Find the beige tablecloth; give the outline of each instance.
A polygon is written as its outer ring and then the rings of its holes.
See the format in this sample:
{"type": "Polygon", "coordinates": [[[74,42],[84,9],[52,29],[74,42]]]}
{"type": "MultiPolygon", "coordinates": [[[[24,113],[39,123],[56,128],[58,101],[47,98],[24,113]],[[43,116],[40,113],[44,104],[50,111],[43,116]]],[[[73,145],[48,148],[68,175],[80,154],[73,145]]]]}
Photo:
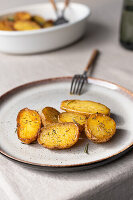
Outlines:
{"type": "MultiPolygon", "coordinates": [[[[122,4],[122,0],[77,0],[81,2],[91,7],[92,13],[87,28],[87,34],[82,40],[66,48],[56,51],[44,54],[25,56],[15,56],[0,54],[0,95],[12,88],[21,84],[40,79],[51,77],[73,75],[73,74],[82,72],[93,49],[96,48],[100,49],[101,55],[92,76],[115,82],[131,90],[133,85],[133,52],[126,50],[119,45],[119,27],[122,4]]],[[[36,169],[32,169],[19,164],[14,161],[8,159],[2,155],[0,155],[0,200],[66,200],[70,199],[83,200],[119,200],[133,200],[133,155],[131,150],[129,153],[114,162],[101,167],[85,171],[69,173],[60,173],[40,171],[36,169]]],[[[26,4],[27,0],[0,0],[0,10],[8,8],[26,4]]],[[[45,0],[29,0],[28,3],[43,2],[45,0]]]]}

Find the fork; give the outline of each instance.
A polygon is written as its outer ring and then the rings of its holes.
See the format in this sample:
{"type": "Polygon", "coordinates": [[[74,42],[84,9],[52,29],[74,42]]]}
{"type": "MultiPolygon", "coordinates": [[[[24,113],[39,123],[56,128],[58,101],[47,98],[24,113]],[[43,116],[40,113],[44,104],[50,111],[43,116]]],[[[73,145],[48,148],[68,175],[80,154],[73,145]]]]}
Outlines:
{"type": "Polygon", "coordinates": [[[82,89],[85,83],[87,83],[87,73],[89,69],[94,63],[94,62],[96,59],[99,53],[100,52],[96,49],[95,49],[92,54],[90,59],[89,60],[89,61],[83,73],[84,74],[77,74],[73,76],[71,84],[70,93],[71,94],[73,94],[80,95],[82,91],[82,89]]]}
{"type": "Polygon", "coordinates": [[[54,25],[60,25],[66,23],[68,23],[68,21],[64,16],[65,11],[68,6],[70,2],[70,0],[65,0],[64,5],[64,7],[61,13],[61,16],[58,15],[58,10],[56,5],[55,0],[50,0],[51,3],[55,11],[57,18],[54,22],[54,25]]]}

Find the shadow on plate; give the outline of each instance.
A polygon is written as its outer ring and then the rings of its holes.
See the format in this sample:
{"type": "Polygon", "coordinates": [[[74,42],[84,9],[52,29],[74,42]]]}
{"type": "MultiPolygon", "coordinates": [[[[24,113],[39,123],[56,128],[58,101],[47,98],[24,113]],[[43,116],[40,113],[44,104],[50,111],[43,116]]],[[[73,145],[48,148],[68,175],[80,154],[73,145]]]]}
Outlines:
{"type": "MultiPolygon", "coordinates": [[[[95,176],[97,178],[100,173],[98,172],[102,171],[103,168],[99,166],[101,166],[104,165],[116,160],[117,159],[121,156],[128,152],[128,151],[133,149],[132,146],[129,148],[128,148],[122,152],[119,153],[119,154],[112,157],[99,162],[97,162],[91,165],[81,166],[77,167],[59,168],[43,167],[32,165],[25,164],[18,161],[12,160],[12,162],[16,163],[18,166],[26,168],[28,170],[33,171],[36,173],[41,173],[41,175],[45,175],[45,173],[49,174],[50,176],[52,175],[56,177],[57,176],[61,175],[62,178],[62,173],[68,177],[69,173],[67,172],[73,172],[75,173],[70,173],[70,177],[68,178],[71,178],[71,175],[76,173],[77,175],[77,171],[80,171],[80,176],[81,174],[81,170],[83,170],[82,173],[83,177],[80,177],[80,181],[81,179],[85,180],[87,178],[88,180],[88,177],[86,177],[86,173],[92,173],[92,180],[93,180],[95,176]],[[88,169],[91,169],[93,170],[91,171],[87,172],[84,171],[88,169]],[[100,167],[96,170],[94,169],[94,171],[92,168],[94,168],[96,167],[100,167]]],[[[127,138],[128,131],[124,129],[117,129],[116,135],[112,138],[112,140],[107,143],[101,145],[104,145],[104,147],[111,148],[113,148],[115,144],[116,145],[118,146],[119,145],[121,141],[123,141],[126,136],[127,138]]],[[[131,158],[132,152],[126,155],[126,157],[121,159],[123,163],[124,162],[125,164],[125,159],[130,156],[131,158]]],[[[106,169],[104,166],[104,171],[109,169],[110,171],[110,165],[107,165],[106,169]]],[[[112,168],[114,166],[116,169],[116,165],[112,164],[112,168]]],[[[77,179],[79,179],[79,177],[74,177],[77,179]]],[[[35,145],[37,144],[33,144],[33,146],[35,145]]],[[[97,144],[99,145],[101,144],[97,144]]],[[[8,159],[10,159],[9,157],[8,159]]],[[[101,178],[100,176],[99,178],[101,178]]],[[[116,162],[117,164],[117,161],[116,162]]]]}
{"type": "MultiPolygon", "coordinates": [[[[119,145],[120,145],[125,141],[128,136],[128,130],[124,129],[118,129],[117,128],[116,133],[112,138],[111,140],[105,143],[97,144],[96,143],[94,144],[92,143],[94,147],[95,144],[95,148],[99,148],[100,146],[104,148],[108,148],[110,149],[115,148],[119,145]]],[[[77,152],[81,153],[80,151],[82,147],[84,151],[84,149],[85,145],[89,143],[90,143],[90,142],[85,135],[86,134],[81,134],[83,135],[79,138],[78,142],[71,148],[67,149],[60,150],[62,151],[56,150],[50,150],[53,152],[56,154],[56,153],[64,154],[66,153],[67,155],[69,151],[70,153],[72,149],[73,153],[77,153],[77,152]]],[[[35,148],[40,149],[44,148],[44,147],[40,145],[37,142],[32,144],[31,143],[30,148],[35,148]]]]}
{"type": "Polygon", "coordinates": [[[106,142],[108,143],[99,144],[97,145],[101,145],[105,148],[112,148],[110,149],[115,148],[119,145],[122,145],[124,143],[122,142],[126,140],[127,137],[128,139],[128,130],[124,129],[117,129],[115,134],[110,141],[106,142]]]}
{"type": "Polygon", "coordinates": [[[123,125],[124,123],[124,118],[121,116],[117,114],[112,113],[111,112],[110,117],[114,119],[117,125],[123,125]]]}
{"type": "MultiPolygon", "coordinates": [[[[84,148],[85,146],[89,141],[84,133],[83,132],[79,138],[78,142],[71,148],[65,149],[60,150],[62,151],[55,149],[56,150],[44,149],[46,150],[54,152],[56,154],[60,154],[58,153],[63,154],[64,154],[64,155],[69,153],[69,152],[73,151],[73,153],[77,153],[77,152],[81,153],[80,150],[82,147],[84,152],[84,148]]],[[[42,145],[38,144],[37,140],[36,142],[33,143],[29,145],[29,148],[42,149],[44,148],[42,145]]]]}

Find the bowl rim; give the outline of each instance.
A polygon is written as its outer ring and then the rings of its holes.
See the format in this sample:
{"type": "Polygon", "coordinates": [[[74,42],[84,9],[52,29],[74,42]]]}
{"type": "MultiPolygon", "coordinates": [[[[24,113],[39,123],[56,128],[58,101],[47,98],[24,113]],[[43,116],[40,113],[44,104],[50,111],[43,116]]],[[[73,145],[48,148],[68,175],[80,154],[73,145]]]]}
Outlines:
{"type": "MultiPolygon", "coordinates": [[[[87,11],[85,16],[80,19],[76,20],[73,22],[71,22],[64,24],[52,27],[44,29],[33,30],[21,31],[6,31],[0,30],[0,36],[6,36],[4,35],[11,36],[19,36],[26,35],[37,34],[51,32],[63,29],[64,28],[70,27],[86,19],[90,16],[91,12],[90,6],[89,8],[87,5],[80,3],[72,2],[71,5],[78,5],[85,8],[86,10],[87,11]]],[[[12,12],[15,12],[20,9],[20,11],[24,9],[29,9],[31,6],[31,8],[36,6],[47,5],[51,3],[49,2],[45,2],[47,3],[43,3],[33,4],[25,5],[18,7],[13,8],[4,10],[5,11],[0,11],[0,17],[2,17],[2,16],[12,12]]],[[[61,5],[64,3],[62,2],[57,2],[57,5],[61,5]]]]}

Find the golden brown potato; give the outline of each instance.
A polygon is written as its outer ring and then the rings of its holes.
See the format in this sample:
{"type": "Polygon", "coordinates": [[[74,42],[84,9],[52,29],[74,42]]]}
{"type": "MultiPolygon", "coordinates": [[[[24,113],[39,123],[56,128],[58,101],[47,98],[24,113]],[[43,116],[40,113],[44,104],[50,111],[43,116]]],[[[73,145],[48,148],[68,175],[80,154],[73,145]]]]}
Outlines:
{"type": "Polygon", "coordinates": [[[43,17],[36,15],[32,17],[33,22],[34,21],[41,26],[45,26],[43,25],[47,22],[46,21],[43,17]]]}
{"type": "Polygon", "coordinates": [[[14,22],[12,21],[10,21],[6,19],[4,21],[5,25],[6,25],[12,28],[13,30],[13,26],[14,22]]]}
{"type": "Polygon", "coordinates": [[[16,21],[14,24],[14,29],[18,31],[22,31],[31,30],[40,29],[41,27],[36,23],[32,21],[16,21]]]}
{"type": "Polygon", "coordinates": [[[16,21],[19,20],[25,20],[23,21],[27,20],[30,20],[31,18],[31,17],[30,13],[26,12],[17,12],[16,14],[15,12],[14,18],[16,21]]]}
{"type": "Polygon", "coordinates": [[[80,133],[81,132],[84,130],[86,121],[87,119],[88,118],[84,115],[76,113],[64,112],[62,113],[60,113],[58,117],[58,121],[61,123],[70,122],[76,123],[78,125],[79,129],[80,133]]]}
{"type": "Polygon", "coordinates": [[[69,148],[75,144],[78,141],[79,137],[79,129],[77,125],[73,123],[57,123],[53,124],[49,124],[42,128],[38,138],[38,143],[49,149],[64,149],[69,148]]]}
{"type": "Polygon", "coordinates": [[[51,27],[55,24],[53,24],[53,20],[48,20],[43,24],[45,25],[42,27],[46,28],[51,27]]]}
{"type": "Polygon", "coordinates": [[[85,131],[86,135],[88,138],[90,140],[96,143],[103,143],[109,141],[115,133],[116,131],[116,124],[114,120],[108,116],[100,114],[93,114],[92,116],[91,114],[87,121],[85,125],[85,131]]]}
{"type": "Polygon", "coordinates": [[[71,112],[83,114],[87,116],[89,116],[91,114],[100,113],[105,115],[109,115],[110,113],[110,109],[104,105],[96,102],[91,101],[75,100],[64,100],[66,101],[62,101],[60,108],[63,110],[68,111],[66,112],[71,112]]]}
{"type": "Polygon", "coordinates": [[[4,20],[2,21],[0,21],[0,30],[7,31],[13,31],[13,26],[12,22],[11,22],[4,20]]]}
{"type": "Polygon", "coordinates": [[[14,22],[15,20],[14,15],[8,15],[10,16],[6,17],[6,21],[7,20],[11,22],[14,22]]]}
{"type": "Polygon", "coordinates": [[[60,114],[59,111],[58,112],[55,108],[49,107],[45,107],[42,111],[41,116],[43,125],[45,126],[45,125],[53,123],[57,123],[58,121],[58,115],[60,114]]]}
{"type": "Polygon", "coordinates": [[[17,120],[17,130],[18,138],[24,143],[29,144],[37,139],[38,134],[41,128],[41,118],[37,111],[28,109],[29,108],[25,108],[23,109],[18,113],[17,120]]]}

